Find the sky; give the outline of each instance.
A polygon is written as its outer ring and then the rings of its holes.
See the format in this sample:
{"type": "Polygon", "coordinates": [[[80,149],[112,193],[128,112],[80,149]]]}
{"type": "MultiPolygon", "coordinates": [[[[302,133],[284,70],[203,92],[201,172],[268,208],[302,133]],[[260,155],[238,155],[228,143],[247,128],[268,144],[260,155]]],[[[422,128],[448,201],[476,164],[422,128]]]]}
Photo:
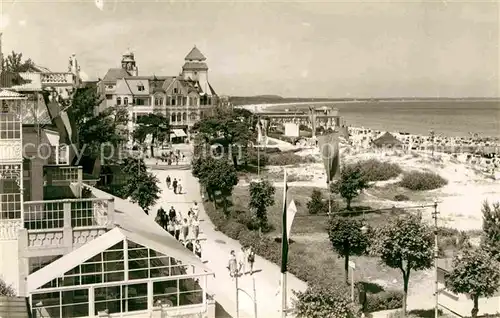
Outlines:
{"type": "Polygon", "coordinates": [[[178,75],[188,52],[195,44],[207,58],[210,82],[218,94],[243,96],[269,94],[291,97],[492,97],[500,97],[499,64],[499,1],[457,1],[453,0],[403,1],[314,1],[183,1],[152,0],[146,1],[104,0],[56,1],[1,0],[0,27],[3,33],[3,53],[15,51],[54,71],[66,71],[69,56],[75,52],[82,70],[89,79],[102,78],[110,67],[119,67],[122,53],[130,48],[135,54],[140,75],[178,75]]]}

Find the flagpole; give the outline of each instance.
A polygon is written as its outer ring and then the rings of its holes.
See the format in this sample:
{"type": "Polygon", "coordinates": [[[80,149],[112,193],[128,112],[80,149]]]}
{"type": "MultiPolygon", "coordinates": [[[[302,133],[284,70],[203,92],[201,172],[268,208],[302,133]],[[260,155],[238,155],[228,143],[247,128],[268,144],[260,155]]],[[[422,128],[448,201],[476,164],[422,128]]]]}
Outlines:
{"type": "Polygon", "coordinates": [[[281,284],[282,306],[282,318],[285,318],[287,315],[287,283],[286,281],[287,277],[286,272],[286,268],[288,249],[287,226],[287,215],[286,211],[287,201],[287,175],[286,168],[284,168],[284,180],[283,199],[282,232],[282,255],[281,278],[281,284]]]}

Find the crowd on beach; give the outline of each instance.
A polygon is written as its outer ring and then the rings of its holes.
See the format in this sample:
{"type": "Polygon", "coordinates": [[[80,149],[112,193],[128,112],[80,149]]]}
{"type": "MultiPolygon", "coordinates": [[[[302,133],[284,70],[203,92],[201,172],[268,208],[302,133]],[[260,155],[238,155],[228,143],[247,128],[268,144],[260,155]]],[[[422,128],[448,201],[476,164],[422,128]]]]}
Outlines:
{"type": "MultiPolygon", "coordinates": [[[[425,151],[432,153],[448,154],[454,160],[460,163],[472,166],[478,170],[488,174],[498,175],[500,167],[500,142],[493,138],[481,138],[476,134],[469,134],[471,137],[449,137],[438,134],[428,135],[430,136],[414,135],[403,132],[392,132],[391,134],[400,142],[402,147],[395,148],[404,151],[425,151]]],[[[349,127],[349,144],[359,148],[371,148],[374,142],[386,132],[365,128],[349,127]]]]}

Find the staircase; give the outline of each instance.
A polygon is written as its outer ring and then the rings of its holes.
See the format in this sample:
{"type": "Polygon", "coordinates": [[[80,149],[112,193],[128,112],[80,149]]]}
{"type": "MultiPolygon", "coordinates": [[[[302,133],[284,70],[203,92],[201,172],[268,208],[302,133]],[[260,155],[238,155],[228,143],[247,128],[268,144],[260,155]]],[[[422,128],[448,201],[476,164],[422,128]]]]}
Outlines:
{"type": "Polygon", "coordinates": [[[28,303],[24,297],[12,297],[0,296],[0,318],[31,318],[29,311],[28,303]]]}

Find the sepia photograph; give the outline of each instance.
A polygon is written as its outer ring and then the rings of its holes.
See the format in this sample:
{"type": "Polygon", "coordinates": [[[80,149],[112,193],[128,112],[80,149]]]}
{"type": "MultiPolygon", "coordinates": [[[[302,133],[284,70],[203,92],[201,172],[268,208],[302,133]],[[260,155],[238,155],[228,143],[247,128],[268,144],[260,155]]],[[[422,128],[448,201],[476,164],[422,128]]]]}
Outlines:
{"type": "Polygon", "coordinates": [[[487,318],[500,316],[500,0],[469,0],[0,0],[0,318],[487,318]]]}

